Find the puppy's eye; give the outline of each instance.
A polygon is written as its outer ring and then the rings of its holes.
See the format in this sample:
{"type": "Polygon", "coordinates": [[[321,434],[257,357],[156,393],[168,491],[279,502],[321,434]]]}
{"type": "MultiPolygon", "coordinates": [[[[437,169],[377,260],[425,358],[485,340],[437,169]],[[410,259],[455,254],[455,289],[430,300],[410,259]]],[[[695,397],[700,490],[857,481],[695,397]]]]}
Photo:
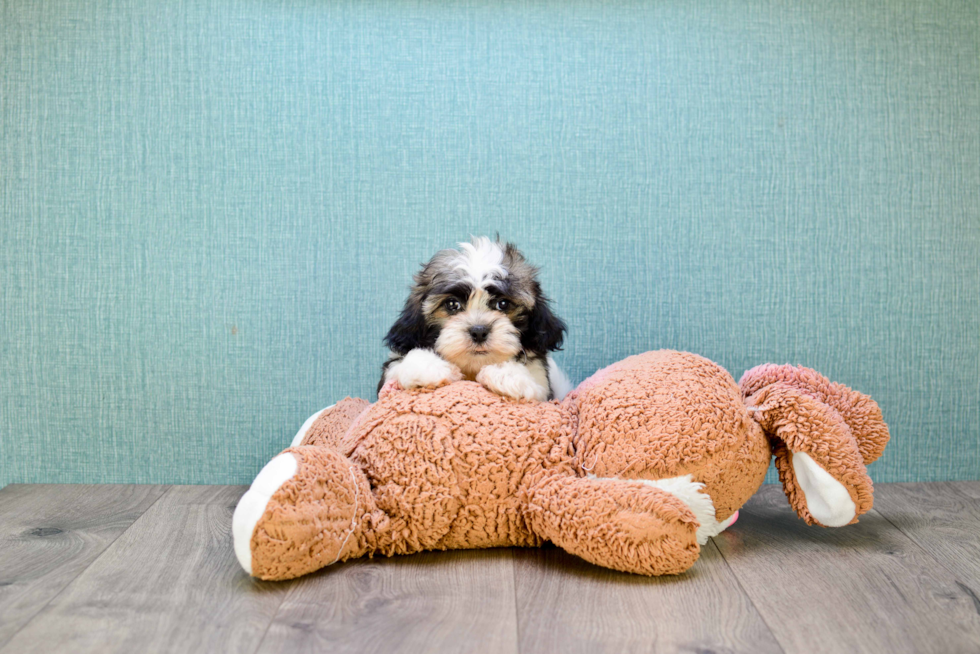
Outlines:
{"type": "Polygon", "coordinates": [[[511,302],[506,299],[496,299],[492,304],[492,308],[497,311],[504,312],[508,310],[511,306],[511,302]]]}
{"type": "Polygon", "coordinates": [[[459,312],[462,308],[460,303],[457,299],[450,298],[444,302],[444,307],[447,312],[451,314],[459,312]]]}

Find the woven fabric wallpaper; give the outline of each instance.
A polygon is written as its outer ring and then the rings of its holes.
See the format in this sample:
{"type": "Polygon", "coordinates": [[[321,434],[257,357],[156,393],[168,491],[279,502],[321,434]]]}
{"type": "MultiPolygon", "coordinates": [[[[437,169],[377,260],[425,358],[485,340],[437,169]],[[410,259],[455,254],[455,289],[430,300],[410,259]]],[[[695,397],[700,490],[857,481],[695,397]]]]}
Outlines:
{"type": "Polygon", "coordinates": [[[871,473],[877,482],[980,478],[980,5],[973,0],[902,2],[831,1],[623,2],[572,0],[529,2],[186,0],[0,0],[0,482],[247,483],[312,412],[349,394],[372,398],[384,352],[380,340],[401,306],[413,269],[433,252],[475,234],[500,232],[542,267],[542,282],[571,329],[559,361],[575,380],[629,354],[656,348],[690,349],[718,361],[736,376],[762,361],[803,363],[877,398],[892,429],[893,442],[871,473]]]}

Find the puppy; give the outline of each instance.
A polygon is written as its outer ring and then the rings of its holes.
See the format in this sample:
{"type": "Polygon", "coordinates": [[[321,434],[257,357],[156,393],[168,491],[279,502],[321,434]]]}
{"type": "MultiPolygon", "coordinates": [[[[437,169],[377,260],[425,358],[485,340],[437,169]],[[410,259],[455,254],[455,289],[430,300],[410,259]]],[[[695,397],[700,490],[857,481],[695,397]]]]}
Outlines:
{"type": "Polygon", "coordinates": [[[507,397],[542,401],[563,398],[572,385],[548,354],[560,349],[566,329],[565,323],[553,313],[537,279],[537,271],[513,245],[478,237],[454,250],[440,250],[414,277],[414,284],[400,316],[383,341],[391,351],[390,358],[384,363],[378,389],[394,379],[403,388],[434,387],[462,379],[475,380],[494,392],[507,397]]]}

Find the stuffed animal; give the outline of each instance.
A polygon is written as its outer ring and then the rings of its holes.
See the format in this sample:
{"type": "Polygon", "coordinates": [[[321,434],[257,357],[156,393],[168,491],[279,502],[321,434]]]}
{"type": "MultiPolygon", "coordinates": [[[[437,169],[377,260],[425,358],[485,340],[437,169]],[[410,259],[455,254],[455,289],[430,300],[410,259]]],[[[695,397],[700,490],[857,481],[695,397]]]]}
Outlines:
{"type": "Polygon", "coordinates": [[[376,403],[349,398],[310,417],[290,447],[265,466],[236,508],[233,521],[235,551],[246,572],[263,579],[290,579],[341,561],[363,556],[408,554],[424,550],[541,545],[546,540],[599,566],[645,575],[679,574],[697,560],[701,545],[734,522],[738,510],[763,482],[772,455],[791,505],[806,523],[834,527],[850,524],[872,507],[872,483],[864,466],[881,455],[890,435],[875,401],[802,367],[764,365],[748,371],[737,385],[723,367],[694,354],[663,350],[630,357],[595,373],[559,403],[516,400],[494,394],[475,382],[461,381],[434,389],[406,390],[386,385],[376,403]]]}

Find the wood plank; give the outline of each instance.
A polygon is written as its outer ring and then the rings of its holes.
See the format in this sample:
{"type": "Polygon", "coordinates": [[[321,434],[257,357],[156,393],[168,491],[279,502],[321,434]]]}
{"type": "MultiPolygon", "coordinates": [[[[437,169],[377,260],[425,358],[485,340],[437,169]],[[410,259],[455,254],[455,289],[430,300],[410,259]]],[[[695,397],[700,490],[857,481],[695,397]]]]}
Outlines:
{"type": "Polygon", "coordinates": [[[740,587],[713,543],[709,541],[694,567],[681,576],[650,578],[618,572],[594,566],[557,548],[519,551],[516,555],[516,588],[522,652],[742,652],[761,653],[782,651],[766,624],[740,587]]]}
{"type": "Polygon", "coordinates": [[[148,510],[94,562],[1,649],[4,654],[60,651],[83,652],[131,652],[154,651],[195,652],[253,652],[290,585],[255,581],[241,570],[233,554],[230,528],[233,509],[246,486],[174,486],[148,510]]]}
{"type": "Polygon", "coordinates": [[[978,612],[980,609],[980,481],[920,484],[887,484],[876,486],[875,507],[885,518],[927,551],[954,575],[977,599],[978,612]]]}
{"type": "Polygon", "coordinates": [[[166,491],[166,486],[17,485],[5,486],[0,492],[0,647],[6,642],[83,571],[166,491]]]}
{"type": "Polygon", "coordinates": [[[513,653],[517,651],[517,631],[515,614],[512,552],[506,549],[475,551],[431,552],[388,559],[361,559],[330,567],[300,580],[284,601],[259,650],[260,654],[314,652],[441,652],[513,653]]]}
{"type": "Polygon", "coordinates": [[[874,510],[861,517],[859,524],[836,529],[809,527],[794,515],[778,485],[766,486],[742,509],[739,522],[715,540],[723,556],[786,652],[917,652],[980,652],[980,619],[972,598],[936,560],[874,510]]]}

